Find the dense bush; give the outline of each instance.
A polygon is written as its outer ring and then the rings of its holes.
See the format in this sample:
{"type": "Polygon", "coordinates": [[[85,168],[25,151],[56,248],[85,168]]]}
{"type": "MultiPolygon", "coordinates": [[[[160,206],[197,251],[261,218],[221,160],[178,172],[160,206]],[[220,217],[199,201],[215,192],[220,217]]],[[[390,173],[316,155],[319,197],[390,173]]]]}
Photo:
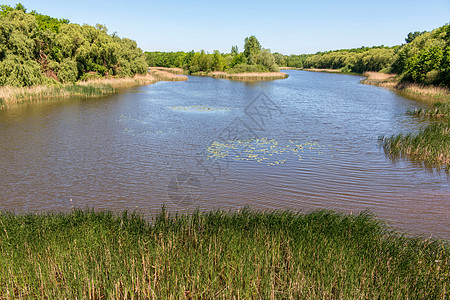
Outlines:
{"type": "Polygon", "coordinates": [[[41,70],[39,65],[36,61],[30,60],[26,60],[19,56],[12,54],[7,56],[0,63],[0,85],[5,85],[18,87],[25,86],[29,86],[42,83],[42,75],[41,70]]]}
{"type": "Polygon", "coordinates": [[[411,81],[424,84],[432,84],[450,87],[450,25],[446,25],[430,32],[421,33],[405,45],[398,49],[392,68],[394,72],[402,74],[402,79],[406,81],[411,81]]]}

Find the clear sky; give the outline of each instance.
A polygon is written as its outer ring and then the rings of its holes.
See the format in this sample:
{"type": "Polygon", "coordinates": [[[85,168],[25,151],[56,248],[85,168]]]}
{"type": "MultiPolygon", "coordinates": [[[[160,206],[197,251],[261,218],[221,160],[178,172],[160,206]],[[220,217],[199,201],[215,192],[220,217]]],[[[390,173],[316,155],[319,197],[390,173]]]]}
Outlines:
{"type": "MultiPolygon", "coordinates": [[[[407,34],[412,31],[428,31],[450,22],[450,0],[378,0],[374,1],[360,0],[312,0],[308,1],[274,0],[270,1],[260,0],[231,0],[219,1],[187,0],[163,1],[141,0],[118,1],[112,0],[77,0],[73,1],[57,0],[20,0],[28,11],[35,10],[40,13],[55,17],[68,19],[74,23],[94,25],[98,23],[106,26],[110,33],[117,32],[118,36],[134,39],[144,51],[177,51],[204,50],[210,52],[216,49],[222,52],[230,52],[231,46],[236,45],[242,50],[245,36],[255,35],[264,48],[285,54],[299,54],[338,49],[380,45],[392,46],[402,44],[407,34]]],[[[0,3],[15,6],[17,1],[0,1],[0,3]]]]}

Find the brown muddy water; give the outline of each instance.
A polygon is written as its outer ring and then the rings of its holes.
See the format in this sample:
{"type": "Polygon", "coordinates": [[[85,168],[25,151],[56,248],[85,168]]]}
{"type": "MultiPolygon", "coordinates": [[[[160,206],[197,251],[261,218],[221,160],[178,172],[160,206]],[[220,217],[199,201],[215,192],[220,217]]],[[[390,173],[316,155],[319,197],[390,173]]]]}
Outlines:
{"type": "Polygon", "coordinates": [[[288,71],[290,78],[270,82],[248,83],[201,77],[190,77],[188,82],[161,82],[100,99],[81,99],[24,104],[0,112],[0,209],[17,213],[58,211],[69,211],[73,208],[90,208],[116,211],[135,210],[150,217],[164,206],[173,211],[228,209],[236,210],[246,206],[261,210],[286,209],[305,211],[330,209],[353,214],[367,209],[402,232],[436,237],[450,240],[450,194],[449,177],[442,172],[425,169],[419,164],[401,160],[394,162],[387,158],[377,142],[378,136],[418,130],[427,124],[404,113],[408,110],[423,105],[381,88],[359,84],[360,77],[349,75],[288,71]]]}

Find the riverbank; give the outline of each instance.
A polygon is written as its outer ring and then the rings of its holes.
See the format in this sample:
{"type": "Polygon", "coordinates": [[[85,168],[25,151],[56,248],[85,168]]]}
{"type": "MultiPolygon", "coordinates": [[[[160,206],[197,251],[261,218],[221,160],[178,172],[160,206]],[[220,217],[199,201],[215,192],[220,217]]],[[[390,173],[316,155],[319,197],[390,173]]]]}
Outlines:
{"type": "Polygon", "coordinates": [[[402,83],[398,81],[395,74],[388,74],[376,72],[366,72],[362,74],[367,78],[363,80],[360,83],[367,84],[387,88],[398,92],[407,97],[419,100],[422,100],[434,102],[445,102],[450,101],[450,90],[446,88],[433,86],[426,86],[408,82],[402,83]]]}
{"type": "Polygon", "coordinates": [[[0,87],[0,108],[4,108],[10,105],[19,103],[39,101],[55,98],[83,97],[92,98],[109,95],[115,93],[118,89],[150,84],[160,81],[184,81],[188,78],[183,75],[181,76],[165,70],[154,70],[150,69],[148,74],[122,78],[103,78],[86,81],[81,81],[75,84],[67,84],[41,85],[26,87],[14,87],[6,86],[0,87]]]}
{"type": "Polygon", "coordinates": [[[343,215],[327,211],[302,214],[285,211],[268,213],[245,210],[235,213],[219,212],[196,212],[191,215],[168,215],[164,210],[150,223],[136,215],[124,213],[118,217],[107,212],[77,211],[68,214],[24,215],[0,213],[0,294],[2,298],[152,298],[156,299],[165,298],[327,298],[339,299],[410,298],[445,299],[449,294],[450,251],[447,243],[421,238],[408,238],[390,231],[370,215],[343,215]]]}

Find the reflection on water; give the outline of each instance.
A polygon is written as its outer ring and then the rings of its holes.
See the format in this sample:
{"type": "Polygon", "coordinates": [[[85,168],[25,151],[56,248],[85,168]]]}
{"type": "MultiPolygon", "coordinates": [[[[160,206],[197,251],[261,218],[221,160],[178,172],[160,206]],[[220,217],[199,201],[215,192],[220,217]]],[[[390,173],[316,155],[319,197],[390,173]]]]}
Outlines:
{"type": "Polygon", "coordinates": [[[164,205],[170,210],[189,211],[196,209],[238,209],[247,205],[259,209],[290,209],[306,211],[317,209],[333,209],[348,213],[369,210],[403,231],[450,239],[450,189],[447,174],[426,171],[418,164],[405,161],[391,162],[377,144],[377,136],[418,130],[427,124],[404,113],[421,105],[384,89],[360,84],[357,76],[289,71],[289,79],[250,84],[202,77],[190,77],[188,82],[160,82],[101,99],[27,104],[0,112],[0,209],[18,212],[67,211],[73,207],[121,210],[137,210],[150,217],[164,205]]]}

